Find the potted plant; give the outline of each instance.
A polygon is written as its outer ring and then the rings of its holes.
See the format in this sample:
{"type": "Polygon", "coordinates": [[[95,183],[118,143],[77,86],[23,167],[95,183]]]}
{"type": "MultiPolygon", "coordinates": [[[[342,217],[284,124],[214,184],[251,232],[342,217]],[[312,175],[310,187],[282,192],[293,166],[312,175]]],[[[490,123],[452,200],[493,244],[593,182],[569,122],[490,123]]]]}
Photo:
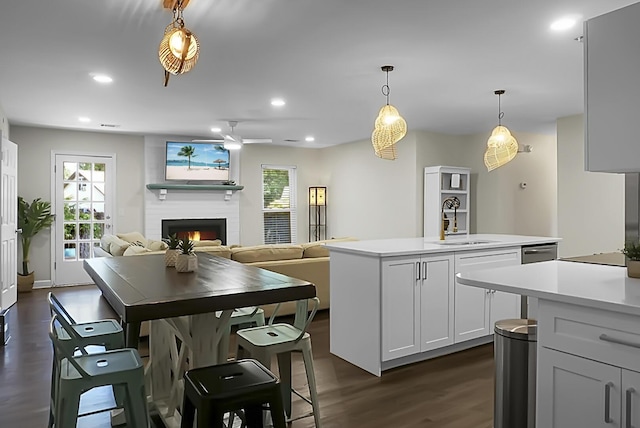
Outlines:
{"type": "Polygon", "coordinates": [[[181,240],[177,236],[175,233],[162,240],[169,246],[165,253],[164,259],[166,267],[174,267],[176,263],[177,258],[180,253],[181,252],[179,248],[181,240]]]}
{"type": "Polygon", "coordinates": [[[18,291],[23,292],[27,292],[32,290],[34,282],[34,272],[29,270],[29,255],[32,238],[41,231],[49,228],[52,224],[55,218],[51,211],[51,202],[43,201],[39,198],[34,199],[30,204],[19,196],[18,199],[18,228],[22,230],[20,234],[22,249],[22,272],[18,274],[18,291]]]}
{"type": "Polygon", "coordinates": [[[634,278],[640,278],[640,241],[637,240],[633,241],[626,241],[624,247],[621,251],[627,258],[627,276],[634,278]]]}
{"type": "Polygon", "coordinates": [[[177,258],[175,266],[178,272],[194,272],[197,268],[197,257],[194,252],[194,242],[188,239],[181,240],[179,248],[180,248],[180,253],[177,258]]]}

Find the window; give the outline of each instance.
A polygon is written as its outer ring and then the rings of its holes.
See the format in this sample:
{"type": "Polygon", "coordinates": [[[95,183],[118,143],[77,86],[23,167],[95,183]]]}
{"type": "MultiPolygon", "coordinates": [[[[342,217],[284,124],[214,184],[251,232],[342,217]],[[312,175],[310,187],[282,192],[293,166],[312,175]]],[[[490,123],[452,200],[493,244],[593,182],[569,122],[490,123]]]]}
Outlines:
{"type": "Polygon", "coordinates": [[[282,166],[262,165],[262,179],[264,244],[291,243],[295,243],[297,239],[296,226],[296,168],[291,166],[282,166]]]}

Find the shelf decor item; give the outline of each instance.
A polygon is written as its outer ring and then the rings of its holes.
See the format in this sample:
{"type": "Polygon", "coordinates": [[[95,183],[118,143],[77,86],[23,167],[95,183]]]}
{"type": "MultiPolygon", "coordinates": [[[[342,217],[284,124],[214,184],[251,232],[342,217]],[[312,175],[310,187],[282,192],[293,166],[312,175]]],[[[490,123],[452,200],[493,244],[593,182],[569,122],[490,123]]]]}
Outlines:
{"type": "Polygon", "coordinates": [[[188,239],[181,240],[179,248],[180,254],[178,254],[175,264],[176,272],[192,272],[197,270],[198,264],[197,256],[194,252],[194,242],[188,239]]]}
{"type": "Polygon", "coordinates": [[[621,251],[627,258],[626,264],[627,266],[627,275],[632,278],[640,278],[640,241],[637,240],[633,241],[627,241],[621,251]]]}
{"type": "Polygon", "coordinates": [[[34,281],[34,271],[29,271],[29,256],[31,243],[33,237],[43,230],[48,229],[52,224],[55,218],[51,211],[51,203],[37,198],[33,200],[30,204],[19,196],[18,199],[18,226],[22,248],[22,272],[18,274],[18,292],[28,292],[33,289],[34,281]]]}
{"type": "Polygon", "coordinates": [[[177,236],[175,233],[162,240],[169,246],[165,253],[164,259],[166,267],[175,267],[178,256],[181,252],[180,248],[179,248],[181,241],[177,236]]]}

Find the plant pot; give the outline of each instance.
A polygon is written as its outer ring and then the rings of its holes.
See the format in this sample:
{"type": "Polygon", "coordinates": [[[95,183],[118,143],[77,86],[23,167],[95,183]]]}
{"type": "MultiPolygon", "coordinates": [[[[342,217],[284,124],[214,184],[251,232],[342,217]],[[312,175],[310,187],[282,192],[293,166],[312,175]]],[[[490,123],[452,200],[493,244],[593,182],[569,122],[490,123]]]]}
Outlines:
{"type": "Polygon", "coordinates": [[[627,263],[627,273],[628,277],[635,278],[640,278],[640,261],[636,260],[628,260],[627,263]]]}
{"type": "Polygon", "coordinates": [[[188,254],[179,254],[175,263],[175,267],[178,272],[192,272],[197,270],[198,265],[197,260],[197,256],[194,254],[186,255],[188,254]]]}
{"type": "Polygon", "coordinates": [[[174,267],[176,263],[177,258],[180,253],[180,250],[176,249],[167,249],[165,253],[164,259],[166,267],[174,267]]]}
{"type": "Polygon", "coordinates": [[[33,288],[34,282],[34,272],[31,272],[31,273],[27,275],[23,275],[19,274],[17,275],[18,291],[19,292],[31,292],[33,288]]]}

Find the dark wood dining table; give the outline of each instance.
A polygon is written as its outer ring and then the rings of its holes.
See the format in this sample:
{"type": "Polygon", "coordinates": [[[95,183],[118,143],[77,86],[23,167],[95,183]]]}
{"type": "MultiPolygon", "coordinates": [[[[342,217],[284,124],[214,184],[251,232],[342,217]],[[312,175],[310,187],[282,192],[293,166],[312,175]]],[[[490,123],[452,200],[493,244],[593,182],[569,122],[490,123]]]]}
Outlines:
{"type": "Polygon", "coordinates": [[[187,360],[191,369],[225,361],[228,350],[221,350],[219,344],[228,327],[228,322],[234,309],[290,301],[303,301],[316,295],[315,287],[312,283],[202,252],[198,256],[198,269],[189,273],[180,273],[165,266],[163,254],[89,259],[84,261],[84,268],[101,291],[103,296],[119,316],[125,332],[126,346],[136,348],[139,342],[140,324],[144,321],[150,321],[149,362],[147,366],[147,384],[151,399],[167,427],[178,427],[180,423],[178,408],[181,401],[179,384],[187,360]]]}

